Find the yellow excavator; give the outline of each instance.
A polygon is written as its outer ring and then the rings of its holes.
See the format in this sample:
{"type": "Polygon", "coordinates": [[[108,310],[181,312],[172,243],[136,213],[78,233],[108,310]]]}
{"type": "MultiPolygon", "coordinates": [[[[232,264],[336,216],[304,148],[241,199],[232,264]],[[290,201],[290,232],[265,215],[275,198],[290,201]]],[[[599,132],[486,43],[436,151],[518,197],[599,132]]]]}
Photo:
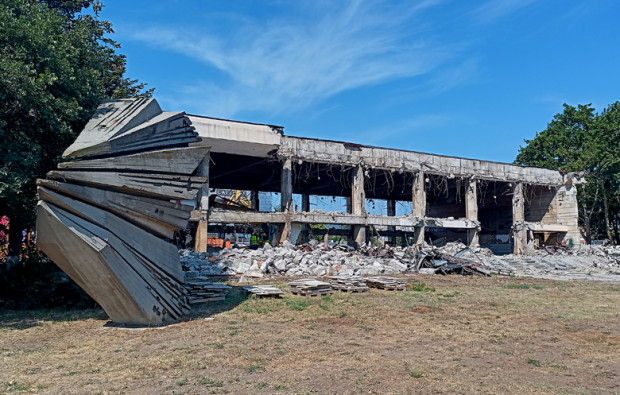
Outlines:
{"type": "Polygon", "coordinates": [[[210,199],[210,207],[222,208],[225,209],[243,211],[250,211],[253,209],[252,206],[251,201],[244,197],[241,190],[217,190],[216,194],[211,194],[210,199]]]}

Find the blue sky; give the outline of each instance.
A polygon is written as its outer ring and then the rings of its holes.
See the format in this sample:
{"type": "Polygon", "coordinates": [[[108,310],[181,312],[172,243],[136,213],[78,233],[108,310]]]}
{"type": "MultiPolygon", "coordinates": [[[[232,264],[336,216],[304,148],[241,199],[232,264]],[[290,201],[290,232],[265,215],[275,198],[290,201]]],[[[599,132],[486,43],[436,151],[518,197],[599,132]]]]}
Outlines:
{"type": "Polygon", "coordinates": [[[100,17],[111,21],[128,62],[128,75],[156,87],[155,96],[165,110],[285,126],[284,134],[344,141],[439,154],[512,163],[524,139],[534,137],[566,103],[573,105],[591,103],[599,111],[619,99],[620,77],[620,1],[520,0],[477,1],[453,0],[421,1],[271,0],[199,1],[185,0],[135,1],[107,0],[100,17]]]}

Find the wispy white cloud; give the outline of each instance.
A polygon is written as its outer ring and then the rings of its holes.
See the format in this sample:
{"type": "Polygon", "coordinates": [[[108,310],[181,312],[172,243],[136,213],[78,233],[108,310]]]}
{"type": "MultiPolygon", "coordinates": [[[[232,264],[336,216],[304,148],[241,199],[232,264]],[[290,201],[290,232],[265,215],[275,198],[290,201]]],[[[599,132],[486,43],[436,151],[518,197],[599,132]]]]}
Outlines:
{"type": "Polygon", "coordinates": [[[487,2],[470,12],[475,20],[480,23],[490,23],[512,14],[536,1],[537,0],[488,0],[487,2]]]}
{"type": "Polygon", "coordinates": [[[424,1],[411,5],[409,1],[404,3],[353,0],[348,2],[315,2],[313,6],[322,8],[301,17],[275,17],[269,20],[243,18],[230,34],[222,35],[200,29],[164,28],[136,29],[132,38],[155,46],[186,55],[220,71],[226,78],[181,88],[187,104],[196,111],[223,116],[232,116],[241,110],[272,112],[298,110],[347,90],[427,73],[448,60],[455,51],[451,45],[434,41],[422,19],[426,9],[433,6],[437,1],[424,1]]]}

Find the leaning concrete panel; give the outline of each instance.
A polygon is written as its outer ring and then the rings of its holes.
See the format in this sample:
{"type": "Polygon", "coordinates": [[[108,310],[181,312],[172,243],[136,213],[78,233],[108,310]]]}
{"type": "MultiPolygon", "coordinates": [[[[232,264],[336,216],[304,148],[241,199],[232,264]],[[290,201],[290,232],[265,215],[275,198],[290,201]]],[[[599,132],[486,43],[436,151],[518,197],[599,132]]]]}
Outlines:
{"type": "Polygon", "coordinates": [[[180,200],[195,200],[206,178],[196,176],[196,169],[209,153],[209,147],[195,147],[200,138],[184,113],[163,112],[154,99],[126,99],[103,103],[72,146],[65,151],[64,157],[70,160],[59,165],[60,169],[47,173],[48,180],[39,180],[39,203],[37,215],[38,246],[103,307],[114,322],[141,325],[157,325],[175,321],[183,317],[189,310],[177,248],[170,242],[175,230],[187,228],[192,206],[182,205],[180,200]]]}

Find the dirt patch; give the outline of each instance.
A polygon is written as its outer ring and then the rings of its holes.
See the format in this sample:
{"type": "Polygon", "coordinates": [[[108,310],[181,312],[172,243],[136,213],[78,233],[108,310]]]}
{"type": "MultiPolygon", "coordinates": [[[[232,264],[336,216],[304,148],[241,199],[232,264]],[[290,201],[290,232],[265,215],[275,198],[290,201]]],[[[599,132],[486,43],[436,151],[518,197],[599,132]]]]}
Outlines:
{"type": "MultiPolygon", "coordinates": [[[[191,320],[160,329],[132,330],[108,326],[98,311],[32,313],[0,312],[0,392],[85,393],[373,393],[612,393],[620,391],[620,285],[594,282],[565,282],[536,279],[508,278],[426,277],[408,277],[408,289],[397,293],[373,289],[363,294],[334,293],[326,298],[305,298],[288,294],[280,299],[249,298],[235,287],[226,301],[196,309],[191,320]]],[[[283,280],[276,285],[287,289],[283,280]]]]}

